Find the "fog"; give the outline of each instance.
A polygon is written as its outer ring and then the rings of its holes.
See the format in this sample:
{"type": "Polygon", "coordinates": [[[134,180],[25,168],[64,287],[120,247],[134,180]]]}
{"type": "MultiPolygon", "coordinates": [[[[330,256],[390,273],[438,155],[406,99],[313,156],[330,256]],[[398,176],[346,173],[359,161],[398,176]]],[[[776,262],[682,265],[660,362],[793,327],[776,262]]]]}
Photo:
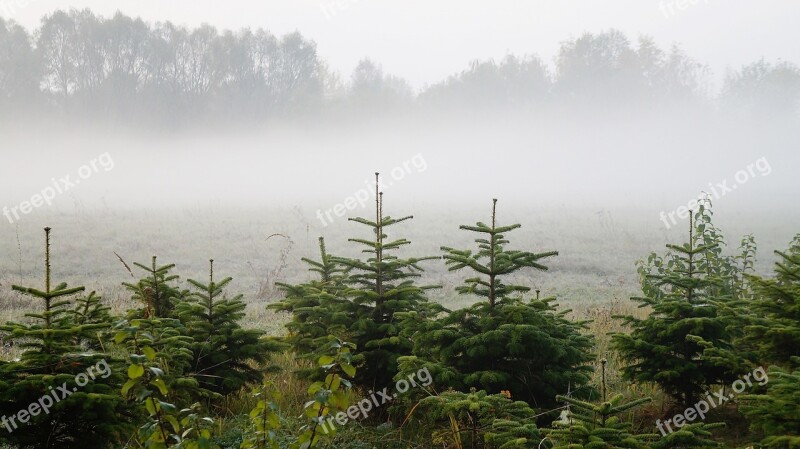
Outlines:
{"type": "MultiPolygon", "coordinates": [[[[338,12],[336,33],[295,6],[288,14],[254,22],[232,9],[212,21],[206,1],[190,8],[153,9],[147,2],[110,4],[35,2],[0,22],[6,55],[0,58],[2,156],[0,193],[5,221],[24,226],[30,214],[223,207],[254,209],[301,206],[310,216],[355,215],[369,210],[363,191],[371,191],[375,172],[383,173],[385,195],[401,205],[478,207],[497,197],[514,207],[636,210],[655,224],[678,221],[680,208],[705,191],[719,210],[743,215],[743,226],[773,215],[784,222],[798,218],[800,86],[796,49],[780,26],[742,47],[727,33],[724,42],[698,28],[698,18],[719,12],[722,17],[744,16],[742,3],[724,7],[703,1],[655,21],[651,10],[637,27],[642,1],[626,15],[580,20],[581,11],[541,4],[519,8],[527,17],[545,11],[561,23],[537,37],[514,35],[499,22],[486,29],[487,47],[459,47],[460,67],[425,69],[436,51],[423,51],[415,62],[398,63],[416,52],[420,37],[414,30],[386,29],[387,47],[349,68],[350,50],[329,46],[342,36],[359,33],[344,26],[371,12],[385,18],[374,3],[352,4],[338,12]],[[397,46],[398,36],[413,36],[402,49],[397,46]],[[94,10],[54,9],[87,6],[94,10]]],[[[451,36],[430,36],[434,46],[469,35],[478,6],[464,5],[468,19],[445,15],[440,5],[428,11],[454,27],[451,36]]],[[[795,6],[776,2],[759,6],[759,14],[735,31],[763,29],[761,14],[781,23],[795,6]]],[[[515,9],[505,4],[485,20],[508,20],[511,31],[522,26],[508,17],[515,9]]]]}
{"type": "Polygon", "coordinates": [[[66,128],[51,123],[5,131],[0,195],[4,205],[18,204],[67,175],[80,182],[52,199],[53,209],[67,212],[80,205],[85,208],[168,208],[205,205],[254,206],[303,204],[312,209],[325,209],[373,183],[373,172],[383,172],[387,195],[397,201],[428,204],[445,203],[470,204],[494,197],[543,206],[621,207],[672,210],[704,191],[716,196],[720,208],[757,213],[780,210],[796,213],[800,179],[796,176],[798,136],[783,127],[766,124],[748,127],[681,116],[642,116],[569,119],[556,117],[488,119],[467,118],[426,123],[417,119],[344,124],[339,126],[313,125],[258,129],[192,129],[173,134],[138,135],[130,130],[111,131],[86,125],[66,128]],[[94,170],[82,169],[94,160],[94,170]],[[728,190],[716,186],[727,181],[728,190]]]}

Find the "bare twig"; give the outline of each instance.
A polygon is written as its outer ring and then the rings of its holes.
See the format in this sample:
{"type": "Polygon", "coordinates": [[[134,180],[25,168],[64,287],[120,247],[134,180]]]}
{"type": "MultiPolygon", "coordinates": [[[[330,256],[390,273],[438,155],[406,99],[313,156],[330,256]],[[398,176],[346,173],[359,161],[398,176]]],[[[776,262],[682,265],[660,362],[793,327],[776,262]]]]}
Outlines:
{"type": "Polygon", "coordinates": [[[115,255],[123,265],[129,273],[133,279],[134,278],[135,278],[134,274],[133,274],[131,269],[129,266],[122,258],[118,253],[114,252],[115,255]]]}

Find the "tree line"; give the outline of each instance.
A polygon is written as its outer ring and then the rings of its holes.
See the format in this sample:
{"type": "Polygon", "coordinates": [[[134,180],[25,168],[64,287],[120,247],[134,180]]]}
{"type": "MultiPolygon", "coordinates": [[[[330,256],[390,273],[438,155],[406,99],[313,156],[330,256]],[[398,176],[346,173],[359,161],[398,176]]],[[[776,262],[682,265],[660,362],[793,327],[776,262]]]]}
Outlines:
{"type": "Polygon", "coordinates": [[[193,29],[167,22],[150,23],[118,13],[109,19],[75,8],[46,15],[36,30],[29,30],[10,20],[0,19],[0,112],[15,113],[22,111],[124,119],[139,118],[174,121],[200,116],[262,119],[324,113],[369,113],[404,110],[455,108],[478,111],[520,108],[538,110],[575,106],[663,107],[684,106],[731,110],[748,114],[797,117],[800,110],[800,68],[788,61],[773,63],[762,60],[728,72],[719,93],[711,93],[709,68],[684,53],[677,45],[665,50],[647,36],[633,40],[617,30],[585,34],[562,43],[552,67],[536,55],[509,55],[500,60],[474,61],[464,70],[417,92],[404,79],[385,73],[378,63],[364,58],[348,77],[332,71],[317,50],[316,43],[296,31],[279,37],[264,29],[219,30],[207,24],[193,29]]]}

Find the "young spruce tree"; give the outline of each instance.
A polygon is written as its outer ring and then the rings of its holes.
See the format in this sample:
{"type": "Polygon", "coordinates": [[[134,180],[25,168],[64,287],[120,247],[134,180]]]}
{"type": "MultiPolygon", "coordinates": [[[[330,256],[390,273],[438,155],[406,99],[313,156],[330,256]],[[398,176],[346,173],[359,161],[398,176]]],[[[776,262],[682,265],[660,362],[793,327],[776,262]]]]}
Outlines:
{"type": "Polygon", "coordinates": [[[644,319],[628,316],[620,317],[632,330],[629,334],[617,333],[612,336],[612,344],[629,364],[623,368],[623,376],[630,381],[656,383],[682,407],[693,406],[710,385],[730,384],[745,368],[745,362],[733,348],[730,321],[726,306],[731,301],[730,292],[726,290],[726,279],[713,267],[705,266],[709,260],[705,256],[714,252],[718,242],[707,243],[696,238],[702,224],[689,219],[689,242],[683,245],[667,244],[669,251],[664,259],[652,253],[646,262],[640,262],[639,269],[644,296],[631,298],[643,307],[650,307],[652,312],[644,319]]]}
{"type": "Polygon", "coordinates": [[[578,449],[593,448],[616,449],[647,449],[647,440],[654,440],[656,435],[637,435],[632,433],[632,423],[625,419],[621,415],[645,403],[650,402],[651,398],[642,398],[628,402],[623,402],[623,395],[617,395],[597,405],[565,396],[558,396],[557,399],[566,403],[570,406],[570,411],[566,416],[567,422],[560,422],[554,423],[554,428],[547,432],[548,438],[554,442],[553,449],[578,449]]]}
{"type": "Polygon", "coordinates": [[[333,316],[351,320],[347,327],[351,336],[349,340],[356,344],[353,360],[358,369],[354,384],[367,388],[382,388],[390,384],[398,371],[397,358],[411,354],[413,342],[400,336],[404,325],[397,315],[408,312],[425,310],[434,314],[443,309],[427,301],[426,290],[438,287],[416,285],[415,280],[422,270],[418,263],[438,257],[403,258],[396,256],[395,252],[411,243],[405,239],[389,240],[386,233],[388,228],[414,218],[410,216],[394,218],[384,214],[383,192],[378,192],[380,174],[376,173],[375,220],[360,217],[349,219],[370,228],[374,239],[353,238],[348,240],[364,247],[363,252],[369,256],[364,259],[358,259],[337,257],[333,260],[349,273],[343,280],[346,287],[341,294],[348,300],[341,306],[345,309],[331,310],[333,316]]]}
{"type": "Polygon", "coordinates": [[[498,226],[496,218],[497,200],[493,200],[491,221],[489,225],[480,222],[473,226],[460,226],[464,230],[479,233],[477,252],[444,247],[446,262],[452,271],[468,269],[476,274],[464,280],[466,285],[457,288],[458,293],[479,296],[482,300],[467,308],[455,311],[436,320],[423,321],[414,313],[403,315],[406,320],[420,323],[411,337],[416,343],[413,357],[405,357],[400,360],[404,374],[425,365],[433,375],[437,386],[467,391],[471,388],[482,389],[491,394],[506,390],[517,400],[522,400],[535,407],[549,407],[554,405],[557,394],[586,385],[592,369],[588,364],[592,359],[592,338],[584,334],[586,322],[572,322],[564,316],[570,311],[559,312],[554,304],[555,298],[525,300],[522,295],[531,289],[527,286],[505,283],[507,277],[524,269],[547,270],[542,260],[557,255],[556,251],[537,253],[506,249],[506,234],[522,225],[498,226]]]}
{"type": "MultiPolygon", "coordinates": [[[[40,301],[40,312],[25,315],[31,320],[26,324],[11,322],[0,327],[4,341],[11,341],[24,351],[16,362],[0,362],[0,444],[10,444],[16,447],[29,447],[53,449],[81,447],[102,449],[122,443],[126,434],[132,430],[131,409],[117,392],[123,378],[120,361],[110,354],[97,353],[82,347],[81,343],[89,336],[108,328],[111,323],[102,319],[93,319],[83,322],[75,321],[81,317],[71,312],[81,303],[74,304],[70,297],[84,291],[84,287],[68,287],[66,283],[54,284],[51,279],[50,228],[45,228],[45,280],[43,289],[12,285],[13,290],[40,301]]],[[[101,314],[94,318],[106,317],[101,314]]]]}
{"type": "Polygon", "coordinates": [[[468,393],[449,390],[440,394],[424,398],[414,407],[411,416],[420,416],[419,431],[430,434],[431,446],[440,447],[457,447],[467,449],[520,449],[534,447],[540,442],[541,436],[534,419],[535,413],[526,402],[510,400],[507,392],[489,395],[484,391],[473,390],[468,393]]]}
{"type": "Polygon", "coordinates": [[[192,360],[188,375],[196,378],[201,388],[224,395],[238,391],[247,384],[254,384],[262,382],[264,373],[270,369],[261,367],[269,361],[270,355],[282,349],[283,345],[274,339],[266,337],[262,331],[242,328],[239,322],[245,315],[245,305],[241,294],[231,298],[225,298],[223,291],[233,279],[229,277],[215,282],[213,260],[210,260],[208,285],[189,278],[188,282],[197,290],[188,295],[177,307],[176,311],[185,327],[187,335],[193,339],[189,347],[192,352],[192,360]]]}
{"type": "Polygon", "coordinates": [[[755,298],[748,303],[754,315],[746,329],[746,340],[757,348],[758,357],[761,364],[775,364],[787,368],[800,368],[796,360],[800,360],[800,233],[794,239],[788,250],[774,252],[779,258],[775,268],[775,277],[770,279],[752,275],[746,276],[755,291],[755,298]]]}
{"type": "Polygon", "coordinates": [[[800,448],[800,233],[793,240],[788,250],[775,252],[779,257],[775,270],[775,277],[770,279],[757,276],[748,276],[755,292],[755,297],[751,304],[754,316],[746,329],[746,340],[755,346],[760,364],[775,364],[770,368],[765,393],[741,396],[743,413],[750,419],[752,430],[764,437],[761,441],[763,447],[774,449],[800,448]]]}
{"type": "Polygon", "coordinates": [[[172,264],[157,266],[157,257],[153,255],[150,266],[135,262],[135,266],[145,271],[147,275],[134,284],[126,282],[122,284],[132,293],[132,299],[142,304],[142,308],[133,310],[130,319],[143,318],[176,318],[174,311],[184,294],[172,284],[180,277],[169,273],[176,266],[172,264]]]}
{"type": "MultiPolygon", "coordinates": [[[[319,237],[320,261],[307,258],[300,259],[309,266],[309,271],[318,275],[318,279],[295,285],[291,284],[276,282],[277,287],[286,295],[283,300],[269,306],[270,309],[291,314],[293,319],[285,325],[289,331],[285,340],[299,358],[314,362],[321,356],[320,349],[326,347],[330,334],[343,337],[349,332],[348,327],[353,320],[346,307],[347,301],[344,297],[346,270],[327,252],[324,239],[319,237]]],[[[301,377],[315,377],[321,375],[322,371],[314,363],[312,368],[298,370],[301,377]]]]}
{"type": "MultiPolygon", "coordinates": [[[[739,397],[742,404],[741,411],[750,419],[750,428],[755,434],[763,437],[760,442],[763,448],[778,449],[794,449],[800,447],[800,369],[790,372],[774,366],[769,372],[767,391],[763,394],[744,395],[739,397]]],[[[800,365],[800,358],[796,358],[794,362],[800,365]]]]}
{"type": "Polygon", "coordinates": [[[157,353],[154,362],[163,372],[163,379],[168,386],[170,401],[182,405],[191,404],[198,397],[207,398],[218,394],[202,388],[196,378],[190,375],[194,357],[191,347],[194,342],[187,329],[177,316],[176,307],[188,294],[174,284],[179,277],[169,273],[176,265],[170,264],[161,266],[157,265],[157,258],[153,255],[150,266],[139,263],[133,264],[146,272],[145,276],[135,283],[122,283],[132,294],[131,299],[140,306],[127,312],[127,319],[116,324],[115,341],[118,345],[124,343],[129,353],[133,354],[137,347],[144,346],[150,347],[157,353]],[[130,341],[130,334],[139,336],[130,341]]]}
{"type": "Polygon", "coordinates": [[[602,389],[602,401],[598,404],[580,400],[567,396],[558,396],[558,400],[567,404],[567,410],[562,415],[562,419],[553,423],[553,427],[545,432],[553,444],[552,449],[684,449],[716,448],[720,445],[712,440],[710,430],[720,427],[724,424],[687,423],[682,427],[668,433],[660,421],[656,421],[656,429],[661,433],[637,433],[633,430],[636,409],[652,400],[648,397],[625,401],[623,395],[618,394],[610,398],[606,397],[605,370],[606,359],[602,359],[603,378],[602,389]]]}

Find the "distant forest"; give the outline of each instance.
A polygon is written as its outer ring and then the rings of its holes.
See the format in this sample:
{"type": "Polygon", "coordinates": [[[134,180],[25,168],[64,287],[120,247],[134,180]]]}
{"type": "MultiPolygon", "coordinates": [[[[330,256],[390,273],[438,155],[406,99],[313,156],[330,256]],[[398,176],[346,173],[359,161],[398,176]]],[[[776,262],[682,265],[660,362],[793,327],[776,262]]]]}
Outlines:
{"type": "Polygon", "coordinates": [[[99,17],[88,10],[70,10],[46,15],[37,30],[28,30],[14,22],[0,18],[0,115],[13,116],[22,112],[131,121],[177,122],[201,117],[258,120],[326,114],[378,116],[391,113],[450,110],[481,113],[509,110],[549,111],[597,106],[605,108],[698,108],[747,116],[800,119],[800,71],[794,63],[760,61],[727,72],[721,89],[711,89],[709,67],[685,54],[677,45],[665,50],[645,36],[633,40],[616,29],[563,41],[552,66],[533,54],[472,62],[461,72],[416,93],[404,79],[384,73],[379,63],[364,58],[350,75],[332,72],[312,41],[297,32],[278,37],[263,29],[219,30],[207,24],[193,30],[167,22],[152,24],[118,13],[112,18],[99,17]]]}

